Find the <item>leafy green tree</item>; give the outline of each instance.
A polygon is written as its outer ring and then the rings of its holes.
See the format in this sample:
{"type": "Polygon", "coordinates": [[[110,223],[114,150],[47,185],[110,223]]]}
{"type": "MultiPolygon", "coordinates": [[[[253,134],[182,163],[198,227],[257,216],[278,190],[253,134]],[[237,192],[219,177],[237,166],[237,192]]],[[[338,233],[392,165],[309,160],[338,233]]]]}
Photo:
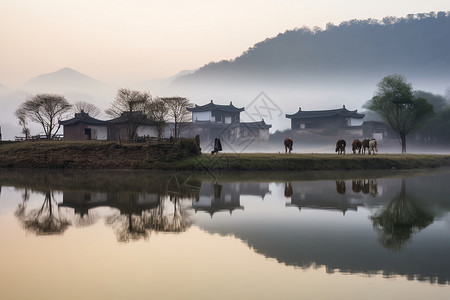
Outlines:
{"type": "Polygon", "coordinates": [[[23,103],[19,107],[15,112],[16,117],[18,117],[19,121],[23,127],[23,131],[26,131],[26,118],[41,125],[44,131],[46,137],[49,141],[54,138],[60,127],[59,121],[65,117],[72,107],[65,98],[64,96],[56,94],[38,94],[29,98],[23,103]]]}
{"type": "Polygon", "coordinates": [[[396,133],[401,144],[402,149],[402,153],[406,153],[406,137],[424,125],[434,113],[433,106],[423,98],[414,96],[411,84],[407,83],[405,77],[401,75],[395,74],[384,77],[377,85],[377,89],[373,98],[369,102],[367,107],[381,116],[385,122],[389,124],[396,133]]]}

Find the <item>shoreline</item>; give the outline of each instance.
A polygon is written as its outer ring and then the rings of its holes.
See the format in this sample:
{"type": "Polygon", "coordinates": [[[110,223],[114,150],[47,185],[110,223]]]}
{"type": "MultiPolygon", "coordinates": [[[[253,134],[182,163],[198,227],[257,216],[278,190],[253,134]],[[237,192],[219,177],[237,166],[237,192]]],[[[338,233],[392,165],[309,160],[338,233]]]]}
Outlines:
{"type": "Polygon", "coordinates": [[[294,171],[317,170],[405,170],[446,167],[450,167],[450,155],[444,154],[386,154],[364,155],[325,153],[221,153],[212,155],[208,153],[201,153],[194,139],[180,139],[180,140],[151,143],[118,144],[113,142],[97,141],[73,142],[56,141],[44,142],[21,142],[0,144],[0,168],[49,169],[69,169],[152,170],[184,170],[208,172],[213,171],[294,171]]]}

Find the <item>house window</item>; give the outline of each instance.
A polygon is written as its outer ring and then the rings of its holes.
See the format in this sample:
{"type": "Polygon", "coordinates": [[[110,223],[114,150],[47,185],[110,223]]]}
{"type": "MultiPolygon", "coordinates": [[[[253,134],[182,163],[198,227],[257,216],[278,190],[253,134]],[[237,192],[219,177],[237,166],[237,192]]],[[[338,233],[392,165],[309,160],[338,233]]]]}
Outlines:
{"type": "Polygon", "coordinates": [[[301,123],[300,125],[300,129],[305,129],[305,127],[306,127],[304,123],[301,123]]]}

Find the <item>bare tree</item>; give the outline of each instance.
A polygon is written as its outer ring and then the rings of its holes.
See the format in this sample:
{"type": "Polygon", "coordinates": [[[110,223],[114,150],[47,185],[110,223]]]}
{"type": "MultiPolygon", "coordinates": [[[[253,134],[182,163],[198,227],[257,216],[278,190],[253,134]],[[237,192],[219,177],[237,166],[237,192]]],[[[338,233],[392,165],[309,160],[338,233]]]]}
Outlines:
{"type": "Polygon", "coordinates": [[[141,122],[145,121],[146,117],[146,110],[148,107],[151,100],[151,96],[148,92],[144,92],[123,88],[118,90],[116,97],[110,108],[105,112],[109,115],[115,117],[122,117],[126,120],[128,133],[128,137],[130,140],[134,139],[136,134],[137,128],[141,122]]]}
{"type": "Polygon", "coordinates": [[[168,115],[174,122],[174,132],[173,136],[177,139],[180,135],[181,128],[183,122],[187,122],[190,118],[190,112],[185,108],[193,106],[187,98],[179,97],[167,97],[165,98],[161,98],[166,104],[168,108],[168,115]]]}
{"type": "Polygon", "coordinates": [[[159,140],[163,138],[164,130],[164,129],[167,124],[167,119],[168,111],[169,111],[167,103],[163,100],[159,98],[156,98],[151,101],[148,106],[147,113],[151,120],[155,122],[159,140]]]}
{"type": "Polygon", "coordinates": [[[83,101],[78,101],[73,104],[73,109],[74,113],[78,113],[83,112],[87,113],[89,116],[93,117],[97,117],[100,113],[101,112],[100,108],[99,108],[93,104],[83,101]]]}
{"type": "Polygon", "coordinates": [[[64,96],[56,94],[37,94],[36,96],[30,97],[23,103],[19,107],[15,112],[16,117],[18,117],[20,122],[28,118],[32,121],[38,123],[43,127],[46,138],[49,140],[54,138],[60,127],[59,121],[64,118],[71,108],[71,106],[65,98],[64,96]]]}
{"type": "Polygon", "coordinates": [[[21,133],[25,135],[25,138],[27,141],[30,135],[30,130],[27,125],[28,125],[28,120],[26,112],[23,108],[20,108],[16,110],[15,115],[18,119],[19,121],[19,125],[22,126],[22,130],[21,133]]]}

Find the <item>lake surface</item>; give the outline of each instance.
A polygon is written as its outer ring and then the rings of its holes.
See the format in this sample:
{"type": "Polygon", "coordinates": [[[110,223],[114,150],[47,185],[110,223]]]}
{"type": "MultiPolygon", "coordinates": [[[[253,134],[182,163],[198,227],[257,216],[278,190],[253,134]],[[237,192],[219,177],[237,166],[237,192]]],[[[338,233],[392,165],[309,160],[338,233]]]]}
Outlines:
{"type": "Polygon", "coordinates": [[[0,299],[426,299],[450,299],[450,169],[417,171],[364,171],[281,173],[217,173],[104,171],[0,170],[0,299]]]}

